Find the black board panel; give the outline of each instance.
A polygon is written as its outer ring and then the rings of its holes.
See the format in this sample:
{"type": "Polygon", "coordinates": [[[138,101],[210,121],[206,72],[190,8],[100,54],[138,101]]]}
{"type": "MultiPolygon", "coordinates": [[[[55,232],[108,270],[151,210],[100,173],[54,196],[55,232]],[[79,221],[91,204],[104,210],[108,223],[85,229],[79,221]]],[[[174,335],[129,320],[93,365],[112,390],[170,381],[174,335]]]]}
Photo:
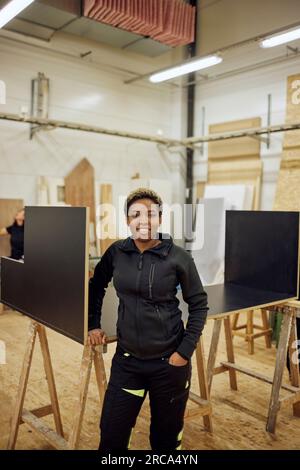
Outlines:
{"type": "Polygon", "coordinates": [[[208,316],[214,316],[228,313],[238,312],[245,309],[250,310],[254,308],[270,304],[293,298],[289,293],[281,293],[256,289],[229,283],[225,284],[220,284],[208,286],[205,287],[208,297],[208,303],[209,307],[208,316]]]}
{"type": "Polygon", "coordinates": [[[87,208],[59,207],[26,207],[25,239],[24,246],[24,263],[5,258],[1,258],[1,302],[47,326],[83,344],[87,333],[87,289],[88,275],[86,267],[87,247],[87,208]]]}
{"type": "Polygon", "coordinates": [[[299,212],[263,211],[226,211],[225,265],[225,283],[229,282],[264,291],[270,291],[298,296],[298,279],[299,221],[299,212]]]}

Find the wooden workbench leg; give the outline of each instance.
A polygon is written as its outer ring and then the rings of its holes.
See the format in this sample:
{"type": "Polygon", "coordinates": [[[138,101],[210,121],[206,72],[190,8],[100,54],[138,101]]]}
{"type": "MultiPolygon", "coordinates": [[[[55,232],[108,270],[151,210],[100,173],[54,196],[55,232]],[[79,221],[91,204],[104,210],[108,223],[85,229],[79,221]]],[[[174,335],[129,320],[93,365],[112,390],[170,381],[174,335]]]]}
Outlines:
{"type": "Polygon", "coordinates": [[[279,409],[280,405],[279,398],[280,390],[282,382],[283,374],[286,361],[286,357],[289,340],[292,318],[292,314],[289,308],[285,308],[281,328],[278,347],[276,354],[276,361],[269,407],[268,418],[267,423],[266,430],[271,433],[275,433],[276,424],[277,416],[279,409]]]}
{"type": "Polygon", "coordinates": [[[32,357],[36,338],[38,323],[31,321],[29,328],[29,332],[28,337],[25,354],[22,366],[18,390],[15,404],[13,409],[13,413],[11,422],[11,426],[8,444],[8,449],[11,450],[15,448],[23,407],[28,380],[30,370],[32,361],[32,357]]]}
{"type": "Polygon", "coordinates": [[[86,402],[87,395],[92,363],[93,359],[93,351],[92,346],[85,345],[81,364],[79,384],[79,393],[78,398],[75,404],[73,425],[71,431],[69,438],[68,443],[70,449],[76,449],[78,445],[79,441],[82,423],[86,402]]]}
{"type": "Polygon", "coordinates": [[[248,343],[248,353],[250,354],[254,354],[254,343],[253,332],[254,334],[253,327],[253,319],[254,311],[252,310],[247,312],[247,316],[246,333],[246,340],[248,343]]]}
{"type": "Polygon", "coordinates": [[[94,364],[96,376],[96,378],[101,404],[101,409],[102,407],[105,393],[107,388],[107,384],[105,368],[104,364],[102,351],[99,350],[99,347],[95,347],[94,352],[94,364]]]}
{"type": "MultiPolygon", "coordinates": [[[[289,352],[290,374],[291,384],[296,387],[300,387],[299,365],[299,361],[297,345],[297,332],[296,317],[295,312],[292,316],[291,331],[289,343],[289,352]]],[[[300,417],[300,401],[293,404],[293,412],[294,416],[300,417]]]]}
{"type": "MultiPolygon", "coordinates": [[[[203,399],[209,401],[209,393],[207,379],[203,343],[202,337],[200,337],[196,350],[196,358],[198,377],[200,396],[203,399]]],[[[212,419],[211,414],[203,415],[203,420],[204,426],[206,431],[213,432],[212,419]]]]}
{"type": "Polygon", "coordinates": [[[214,322],[213,329],[212,338],[210,346],[207,367],[207,374],[208,388],[210,394],[212,384],[212,380],[213,378],[215,365],[218,346],[220,335],[221,328],[222,324],[222,319],[215,319],[214,322]]]}
{"type": "Polygon", "coordinates": [[[239,316],[239,313],[235,314],[233,316],[232,327],[232,331],[234,335],[234,330],[237,328],[239,316]]]}
{"type": "Polygon", "coordinates": [[[58,400],[53,371],[50,355],[47,337],[45,328],[42,324],[38,324],[38,333],[40,341],[41,349],[43,357],[44,367],[49,390],[53,414],[55,423],[56,431],[60,436],[64,436],[58,400]]]}
{"type": "MultiPolygon", "coordinates": [[[[263,308],[262,307],[261,312],[262,322],[264,330],[268,330],[270,329],[270,325],[267,314],[267,309],[263,308]]],[[[265,335],[265,341],[267,349],[272,347],[272,343],[271,338],[272,332],[270,331],[269,333],[265,335]]]]}
{"type": "MultiPolygon", "coordinates": [[[[228,316],[224,318],[225,339],[226,341],[227,358],[229,363],[235,363],[234,355],[234,351],[232,338],[232,334],[230,322],[230,317],[228,316]]],[[[229,369],[230,386],[232,390],[237,390],[237,383],[236,370],[232,369],[229,369]]]]}

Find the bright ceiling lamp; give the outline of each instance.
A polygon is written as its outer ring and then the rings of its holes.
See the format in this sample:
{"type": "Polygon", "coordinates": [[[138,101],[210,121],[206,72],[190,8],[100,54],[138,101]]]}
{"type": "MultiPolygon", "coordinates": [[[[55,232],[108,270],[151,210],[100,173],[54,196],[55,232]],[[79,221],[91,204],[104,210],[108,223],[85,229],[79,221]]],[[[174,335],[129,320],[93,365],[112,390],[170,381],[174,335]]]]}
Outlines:
{"type": "Polygon", "coordinates": [[[206,57],[195,59],[177,66],[170,68],[160,72],[155,73],[149,77],[149,80],[154,83],[157,83],[172,79],[183,75],[213,66],[223,61],[221,57],[214,55],[206,57]]]}
{"type": "Polygon", "coordinates": [[[278,34],[269,37],[264,39],[260,42],[260,46],[263,48],[269,48],[288,43],[295,40],[300,39],[300,27],[296,28],[298,29],[295,29],[278,34]]]}
{"type": "Polygon", "coordinates": [[[34,0],[11,0],[7,5],[0,10],[0,28],[1,28],[5,25],[21,12],[23,10],[32,3],[33,3],[34,0]]]}

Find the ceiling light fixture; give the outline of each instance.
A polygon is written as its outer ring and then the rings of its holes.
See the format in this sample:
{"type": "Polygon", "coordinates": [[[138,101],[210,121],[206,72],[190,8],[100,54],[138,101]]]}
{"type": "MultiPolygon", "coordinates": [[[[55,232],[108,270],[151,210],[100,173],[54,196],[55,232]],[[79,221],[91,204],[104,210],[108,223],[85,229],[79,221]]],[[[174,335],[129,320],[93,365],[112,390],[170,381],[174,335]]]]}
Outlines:
{"type": "Polygon", "coordinates": [[[220,63],[223,59],[217,55],[209,56],[192,60],[177,66],[169,68],[165,70],[152,74],[148,79],[153,83],[157,83],[172,79],[183,75],[210,67],[220,63]]]}
{"type": "Polygon", "coordinates": [[[12,0],[4,7],[0,10],[0,28],[1,28],[9,22],[22,11],[34,1],[35,0],[12,0]]]}
{"type": "Polygon", "coordinates": [[[291,42],[295,40],[300,39],[300,27],[298,27],[298,28],[268,37],[264,39],[260,42],[260,47],[265,48],[269,48],[291,42]]]}

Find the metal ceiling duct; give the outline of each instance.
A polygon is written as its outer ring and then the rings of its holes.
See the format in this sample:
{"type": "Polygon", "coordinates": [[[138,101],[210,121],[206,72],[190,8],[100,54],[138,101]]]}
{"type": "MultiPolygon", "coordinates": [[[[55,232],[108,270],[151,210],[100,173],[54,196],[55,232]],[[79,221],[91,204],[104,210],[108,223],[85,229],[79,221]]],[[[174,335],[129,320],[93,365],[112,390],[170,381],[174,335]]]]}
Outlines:
{"type": "MultiPolygon", "coordinates": [[[[61,31],[83,37],[87,39],[145,55],[151,57],[157,56],[169,50],[175,46],[186,44],[192,41],[195,31],[194,10],[186,10],[189,5],[182,0],[109,0],[105,1],[99,0],[95,1],[67,0],[36,0],[15,18],[5,26],[5,29],[44,40],[49,41],[57,31],[61,31]],[[100,12],[100,6],[107,9],[100,12]]],[[[0,7],[8,0],[0,0],[0,7]]]]}

